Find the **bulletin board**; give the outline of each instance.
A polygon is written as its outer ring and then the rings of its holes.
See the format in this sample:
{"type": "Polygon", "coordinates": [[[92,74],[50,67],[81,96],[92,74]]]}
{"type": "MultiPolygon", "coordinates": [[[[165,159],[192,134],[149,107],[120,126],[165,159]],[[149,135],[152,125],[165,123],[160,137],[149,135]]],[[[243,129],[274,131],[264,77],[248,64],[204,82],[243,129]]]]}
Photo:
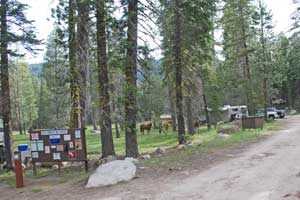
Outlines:
{"type": "Polygon", "coordinates": [[[83,161],[87,162],[87,154],[86,145],[85,128],[81,129],[75,129],[53,130],[30,130],[30,142],[32,162],[34,163],[39,162],[66,162],[83,161]]]}

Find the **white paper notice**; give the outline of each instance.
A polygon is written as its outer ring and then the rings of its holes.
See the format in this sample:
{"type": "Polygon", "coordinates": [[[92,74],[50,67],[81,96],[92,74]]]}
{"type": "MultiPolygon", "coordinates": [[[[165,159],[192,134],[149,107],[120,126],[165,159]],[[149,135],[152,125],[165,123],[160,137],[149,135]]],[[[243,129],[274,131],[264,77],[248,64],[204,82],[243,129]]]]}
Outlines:
{"type": "Polygon", "coordinates": [[[50,146],[45,146],[45,152],[46,154],[50,154],[50,146]]]}
{"type": "Polygon", "coordinates": [[[75,130],[75,138],[81,138],[81,131],[79,130],[75,130]]]}
{"type": "Polygon", "coordinates": [[[32,158],[39,158],[39,156],[38,152],[32,152],[32,158]]]}
{"type": "Polygon", "coordinates": [[[31,139],[34,140],[39,140],[39,134],[37,133],[32,133],[31,135],[31,139]]]}
{"type": "Polygon", "coordinates": [[[44,151],[44,144],[43,140],[39,140],[38,142],[37,140],[37,150],[40,151],[44,151]]]}
{"type": "Polygon", "coordinates": [[[37,151],[37,142],[36,141],[32,141],[31,144],[31,151],[37,151]]]}
{"type": "Polygon", "coordinates": [[[53,153],[53,159],[56,160],[60,160],[61,158],[60,153],[53,153]]]}
{"type": "Polygon", "coordinates": [[[69,133],[68,135],[64,135],[64,141],[70,141],[71,139],[71,135],[69,133]]]}

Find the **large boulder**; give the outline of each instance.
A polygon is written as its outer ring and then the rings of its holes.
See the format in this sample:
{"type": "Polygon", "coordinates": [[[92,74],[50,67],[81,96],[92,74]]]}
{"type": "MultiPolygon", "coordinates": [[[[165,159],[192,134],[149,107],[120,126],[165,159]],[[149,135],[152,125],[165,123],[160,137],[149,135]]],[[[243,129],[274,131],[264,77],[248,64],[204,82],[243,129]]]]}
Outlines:
{"type": "Polygon", "coordinates": [[[123,182],[128,181],[134,178],[136,173],[136,167],[132,162],[124,160],[117,160],[102,165],[97,168],[96,170],[89,178],[86,188],[90,188],[107,186],[116,184],[120,182],[123,182]]]}
{"type": "Polygon", "coordinates": [[[240,131],[240,127],[236,125],[232,124],[223,124],[225,125],[218,126],[217,129],[217,133],[228,134],[232,134],[240,131]]]}
{"type": "Polygon", "coordinates": [[[234,126],[236,126],[240,129],[242,129],[242,120],[236,120],[230,123],[230,124],[234,126]]]}

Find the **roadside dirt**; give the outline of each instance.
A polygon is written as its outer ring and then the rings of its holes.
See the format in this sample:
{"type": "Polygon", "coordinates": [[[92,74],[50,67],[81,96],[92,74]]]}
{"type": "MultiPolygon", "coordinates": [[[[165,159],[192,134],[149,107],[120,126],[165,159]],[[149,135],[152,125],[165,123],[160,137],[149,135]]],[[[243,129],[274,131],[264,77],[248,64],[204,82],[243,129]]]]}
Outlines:
{"type": "Polygon", "coordinates": [[[83,199],[100,200],[165,199],[196,199],[219,200],[240,200],[289,199],[296,199],[297,187],[300,189],[300,178],[295,175],[300,172],[300,160],[299,156],[300,148],[299,144],[300,140],[300,116],[293,116],[285,119],[280,131],[273,136],[261,138],[257,140],[234,145],[221,149],[217,149],[193,157],[192,162],[184,166],[173,166],[161,168],[153,167],[138,169],[138,173],[137,178],[128,183],[123,183],[113,186],[95,189],[84,189],[85,181],[73,184],[69,183],[60,184],[58,180],[45,177],[28,184],[26,188],[20,189],[16,189],[0,185],[0,199],[6,200],[21,199],[37,199],[41,200],[46,199],[66,199],[79,200],[83,199]],[[290,179],[293,179],[290,184],[290,179]]]}

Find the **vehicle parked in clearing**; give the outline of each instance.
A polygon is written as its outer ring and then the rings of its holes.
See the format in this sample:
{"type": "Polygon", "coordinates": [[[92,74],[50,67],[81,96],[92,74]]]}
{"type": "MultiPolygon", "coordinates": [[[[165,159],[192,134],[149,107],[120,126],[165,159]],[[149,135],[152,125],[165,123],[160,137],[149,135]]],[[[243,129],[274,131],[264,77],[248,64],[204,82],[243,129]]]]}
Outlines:
{"type": "Polygon", "coordinates": [[[284,118],[285,116],[286,111],[285,110],[281,110],[274,108],[269,108],[267,109],[268,113],[268,118],[270,115],[270,118],[274,116],[275,116],[275,119],[280,118],[284,118]],[[276,113],[276,115],[271,114],[273,113],[276,113]]]}
{"type": "Polygon", "coordinates": [[[241,105],[243,106],[234,106],[226,105],[220,110],[222,110],[225,116],[224,116],[226,120],[224,121],[233,121],[237,119],[242,119],[244,117],[248,117],[249,115],[247,106],[241,105]]]}
{"type": "MultiPolygon", "coordinates": [[[[279,110],[275,108],[267,108],[267,115],[268,119],[271,119],[276,120],[274,119],[284,118],[285,116],[286,111],[284,110],[279,110]]],[[[258,111],[258,115],[260,116],[264,116],[264,111],[265,110],[261,109],[258,111]]]]}
{"type": "Polygon", "coordinates": [[[273,119],[274,120],[280,118],[280,117],[277,112],[276,109],[271,108],[267,108],[267,116],[269,119],[273,119]]]}

